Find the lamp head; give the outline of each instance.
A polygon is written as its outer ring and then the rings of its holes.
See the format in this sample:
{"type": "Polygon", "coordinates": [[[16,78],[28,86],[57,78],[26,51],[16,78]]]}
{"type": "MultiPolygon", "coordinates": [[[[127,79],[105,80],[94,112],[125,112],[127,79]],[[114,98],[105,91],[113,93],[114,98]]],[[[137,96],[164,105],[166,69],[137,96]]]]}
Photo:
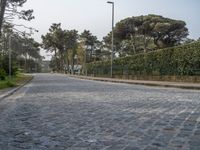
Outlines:
{"type": "Polygon", "coordinates": [[[112,4],[114,4],[114,2],[108,1],[107,2],[107,3],[112,4]]]}

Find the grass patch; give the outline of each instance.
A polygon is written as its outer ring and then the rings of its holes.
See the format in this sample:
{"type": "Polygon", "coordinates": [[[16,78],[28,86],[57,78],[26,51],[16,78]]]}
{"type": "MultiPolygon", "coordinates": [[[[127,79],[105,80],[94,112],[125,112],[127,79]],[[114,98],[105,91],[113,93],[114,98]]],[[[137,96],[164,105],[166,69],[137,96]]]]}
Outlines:
{"type": "Polygon", "coordinates": [[[6,76],[6,80],[2,81],[0,81],[0,89],[3,89],[11,87],[19,86],[25,83],[33,78],[34,77],[30,75],[18,74],[17,76],[13,77],[9,80],[8,76],[7,78],[6,76]]]}

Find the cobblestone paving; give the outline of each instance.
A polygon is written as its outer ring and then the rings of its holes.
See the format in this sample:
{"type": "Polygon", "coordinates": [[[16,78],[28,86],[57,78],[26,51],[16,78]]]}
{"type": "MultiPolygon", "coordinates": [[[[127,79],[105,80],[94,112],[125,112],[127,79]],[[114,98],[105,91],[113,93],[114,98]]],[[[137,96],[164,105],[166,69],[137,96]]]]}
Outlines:
{"type": "Polygon", "coordinates": [[[68,78],[64,75],[46,74],[37,74],[34,79],[30,84],[23,88],[12,96],[0,101],[0,149],[3,150],[93,150],[200,150],[200,92],[198,91],[176,89],[172,88],[150,87],[135,85],[131,85],[90,81],[68,78]]]}

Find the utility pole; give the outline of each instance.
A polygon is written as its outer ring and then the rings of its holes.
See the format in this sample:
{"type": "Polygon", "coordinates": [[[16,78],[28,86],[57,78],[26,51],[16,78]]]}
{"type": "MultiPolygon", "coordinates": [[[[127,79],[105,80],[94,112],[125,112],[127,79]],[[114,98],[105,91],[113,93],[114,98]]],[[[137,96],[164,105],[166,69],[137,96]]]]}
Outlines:
{"type": "Polygon", "coordinates": [[[114,2],[108,1],[107,3],[111,4],[112,6],[112,38],[111,51],[111,79],[113,76],[113,58],[114,44],[114,2]]]}
{"type": "Polygon", "coordinates": [[[11,57],[12,45],[11,46],[12,42],[12,35],[9,35],[9,51],[8,49],[9,53],[9,80],[11,80],[12,68],[12,63],[11,65],[12,61],[11,59],[13,59],[11,57]]]}

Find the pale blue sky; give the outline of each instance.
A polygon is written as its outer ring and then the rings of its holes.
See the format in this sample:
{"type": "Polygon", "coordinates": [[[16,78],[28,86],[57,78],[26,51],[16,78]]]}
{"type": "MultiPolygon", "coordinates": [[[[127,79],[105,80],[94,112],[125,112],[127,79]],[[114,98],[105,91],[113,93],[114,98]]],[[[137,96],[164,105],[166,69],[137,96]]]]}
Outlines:
{"type": "MultiPolygon", "coordinates": [[[[41,34],[46,34],[48,31],[48,29],[52,23],[62,23],[63,29],[77,29],[81,33],[85,29],[89,30],[101,40],[111,29],[111,5],[107,4],[105,0],[28,0],[24,7],[25,9],[29,8],[34,9],[35,20],[24,24],[34,27],[40,31],[34,35],[35,39],[40,42],[41,34]]],[[[200,0],[113,0],[115,3],[115,23],[127,17],[151,14],[156,14],[175,19],[184,20],[187,24],[187,26],[190,32],[190,38],[197,39],[200,35],[200,21],[199,17],[200,11],[200,0]]]]}

